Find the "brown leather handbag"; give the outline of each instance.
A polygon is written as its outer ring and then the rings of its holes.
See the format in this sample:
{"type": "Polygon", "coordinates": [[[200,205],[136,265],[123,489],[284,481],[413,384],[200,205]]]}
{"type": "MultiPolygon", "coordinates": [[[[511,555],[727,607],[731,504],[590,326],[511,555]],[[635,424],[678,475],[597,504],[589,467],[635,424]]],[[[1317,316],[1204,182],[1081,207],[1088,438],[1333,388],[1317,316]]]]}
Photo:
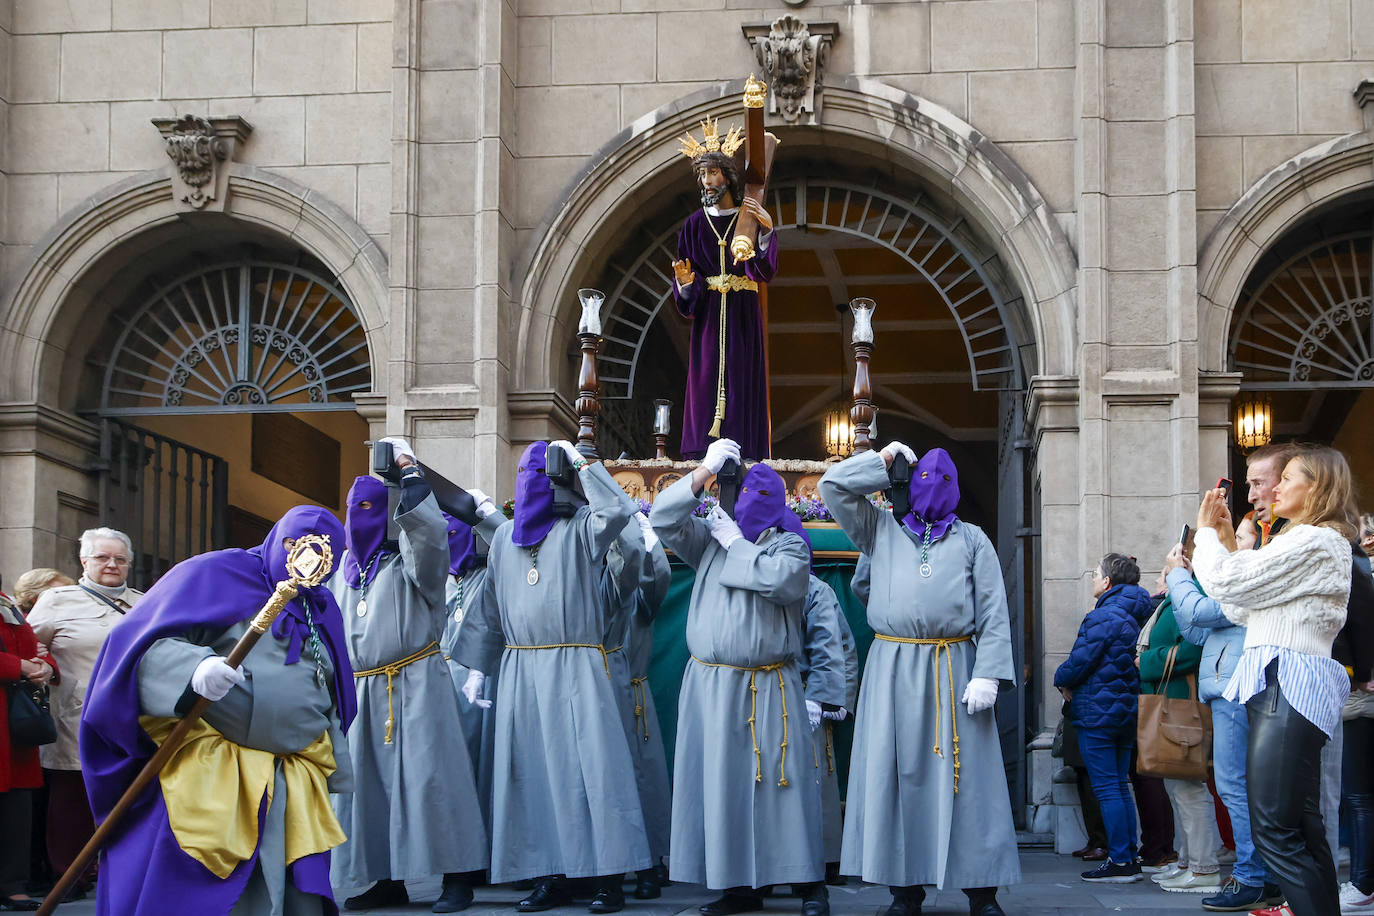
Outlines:
{"type": "Polygon", "coordinates": [[[1158,694],[1138,696],[1137,747],[1137,770],[1141,775],[1182,780],[1205,780],[1208,775],[1212,729],[1210,707],[1198,700],[1196,677],[1192,674],[1184,676],[1189,688],[1189,698],[1172,699],[1166,696],[1178,649],[1176,645],[1169,653],[1158,694]]]}

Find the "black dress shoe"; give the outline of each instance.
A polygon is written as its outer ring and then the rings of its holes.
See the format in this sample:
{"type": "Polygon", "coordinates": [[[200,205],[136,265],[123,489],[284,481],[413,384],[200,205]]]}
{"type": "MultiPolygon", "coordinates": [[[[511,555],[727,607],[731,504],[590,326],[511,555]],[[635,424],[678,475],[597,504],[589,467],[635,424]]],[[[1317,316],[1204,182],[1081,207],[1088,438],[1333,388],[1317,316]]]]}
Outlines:
{"type": "Polygon", "coordinates": [[[471,906],[474,897],[471,885],[456,876],[452,877],[445,875],[442,892],[439,898],[432,907],[432,913],[452,913],[459,912],[471,906]]]}
{"type": "Polygon", "coordinates": [[[760,911],[764,908],[761,897],[751,894],[732,893],[728,891],[716,900],[700,906],[699,910],[702,916],[732,916],[739,913],[760,911]]]}
{"type": "Polygon", "coordinates": [[[970,904],[970,916],[1007,916],[995,899],[990,901],[979,904],[970,904]]]}
{"type": "Polygon", "coordinates": [[[917,885],[909,887],[889,887],[892,894],[892,902],[882,916],[920,916],[925,893],[922,886],[917,885]]]}
{"type": "Polygon", "coordinates": [[[556,878],[546,877],[537,880],[533,892],[517,904],[518,911],[526,913],[540,912],[571,903],[571,899],[556,878]]]}
{"type": "Polygon", "coordinates": [[[614,913],[623,910],[625,906],[625,899],[623,891],[620,885],[620,879],[618,877],[603,882],[588,907],[588,911],[592,913],[614,913]]]}
{"type": "Polygon", "coordinates": [[[657,881],[661,887],[667,887],[672,884],[668,867],[660,860],[653,870],[657,881]]]}
{"type": "Polygon", "coordinates": [[[410,901],[403,881],[385,879],[377,882],[365,892],[347,899],[344,904],[345,910],[365,910],[391,906],[407,905],[410,901]]]}
{"type": "Polygon", "coordinates": [[[829,916],[830,912],[827,887],[823,882],[803,887],[802,892],[803,902],[801,908],[801,916],[829,916]]]}
{"type": "Polygon", "coordinates": [[[634,899],[655,899],[660,897],[662,893],[655,869],[640,870],[637,874],[637,880],[633,893],[634,899]]]}
{"type": "Polygon", "coordinates": [[[39,909],[41,905],[41,901],[39,899],[28,897],[21,899],[17,899],[13,897],[0,898],[0,911],[35,911],[39,909]]]}

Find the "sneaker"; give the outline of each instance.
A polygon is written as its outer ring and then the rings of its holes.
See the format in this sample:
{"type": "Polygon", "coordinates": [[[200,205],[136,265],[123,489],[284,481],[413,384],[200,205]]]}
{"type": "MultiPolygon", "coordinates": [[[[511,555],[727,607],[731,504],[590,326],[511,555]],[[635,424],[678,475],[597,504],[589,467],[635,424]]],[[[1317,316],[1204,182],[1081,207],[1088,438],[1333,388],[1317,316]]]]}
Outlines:
{"type": "Polygon", "coordinates": [[[1221,886],[1221,877],[1219,871],[1207,874],[1197,874],[1188,869],[1169,879],[1159,882],[1161,889],[1170,892],[1195,893],[1212,893],[1219,890],[1221,886]]]}
{"type": "Polygon", "coordinates": [[[1219,894],[1203,898],[1201,905],[1203,910],[1222,912],[1234,912],[1249,911],[1262,904],[1267,902],[1264,886],[1255,887],[1242,884],[1232,876],[1225,882],[1219,894]]]}
{"type": "Polygon", "coordinates": [[[1251,916],[1295,916],[1293,910],[1285,903],[1269,908],[1265,908],[1251,911],[1251,916]]]}
{"type": "Polygon", "coordinates": [[[1126,864],[1116,864],[1109,859],[1094,869],[1080,873],[1083,881],[1093,883],[1133,883],[1141,880],[1142,876],[1141,867],[1133,862],[1126,864]]]}
{"type": "Polygon", "coordinates": [[[1343,916],[1350,916],[1350,914],[1374,914],[1374,893],[1367,895],[1363,893],[1351,882],[1346,882],[1340,886],[1340,909],[1343,916]]]}
{"type": "Polygon", "coordinates": [[[1177,862],[1173,862],[1159,869],[1156,873],[1152,875],[1150,880],[1158,884],[1171,879],[1188,870],[1181,866],[1177,862]]]}

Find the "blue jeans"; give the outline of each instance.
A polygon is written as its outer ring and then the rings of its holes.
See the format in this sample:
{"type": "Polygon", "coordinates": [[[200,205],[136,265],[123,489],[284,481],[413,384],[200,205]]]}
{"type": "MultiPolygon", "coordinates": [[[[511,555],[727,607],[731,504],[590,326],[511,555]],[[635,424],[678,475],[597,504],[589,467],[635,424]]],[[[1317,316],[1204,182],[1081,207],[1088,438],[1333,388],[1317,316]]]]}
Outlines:
{"type": "Polygon", "coordinates": [[[1132,751],[1136,736],[1136,724],[1134,718],[1118,726],[1105,728],[1079,727],[1079,747],[1099,804],[1108,839],[1108,851],[1111,861],[1117,864],[1128,864],[1134,861],[1137,830],[1137,818],[1129,782],[1132,751]]]}
{"type": "Polygon", "coordinates": [[[1263,861],[1256,851],[1251,834],[1246,775],[1246,758],[1249,734],[1248,716],[1244,706],[1218,697],[1209,702],[1212,715],[1214,777],[1217,790],[1230,816],[1235,843],[1236,861],[1231,875],[1242,885],[1257,887],[1273,882],[1263,861]]]}

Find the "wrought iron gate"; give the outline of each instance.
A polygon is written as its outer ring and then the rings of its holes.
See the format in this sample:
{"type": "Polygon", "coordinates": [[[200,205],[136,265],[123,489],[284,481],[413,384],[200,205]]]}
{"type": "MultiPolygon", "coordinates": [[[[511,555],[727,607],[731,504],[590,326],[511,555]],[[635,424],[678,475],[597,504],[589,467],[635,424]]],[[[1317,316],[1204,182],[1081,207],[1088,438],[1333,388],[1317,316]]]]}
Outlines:
{"type": "Polygon", "coordinates": [[[177,562],[194,555],[226,546],[228,530],[228,465],[224,459],[165,436],[108,417],[101,420],[100,454],[98,462],[100,519],[128,533],[136,545],[130,581],[135,588],[145,589],[177,562]]]}

